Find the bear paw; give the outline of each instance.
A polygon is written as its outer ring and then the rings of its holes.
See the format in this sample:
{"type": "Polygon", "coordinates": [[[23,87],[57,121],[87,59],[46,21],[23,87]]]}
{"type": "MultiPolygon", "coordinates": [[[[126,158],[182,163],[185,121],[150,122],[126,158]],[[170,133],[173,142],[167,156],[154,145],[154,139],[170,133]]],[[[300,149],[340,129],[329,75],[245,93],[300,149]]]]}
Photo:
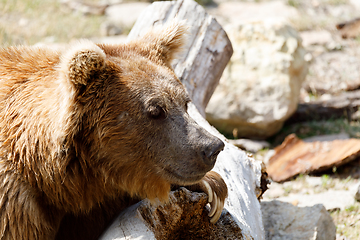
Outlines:
{"type": "Polygon", "coordinates": [[[203,192],[205,192],[208,196],[208,201],[210,205],[210,211],[208,215],[211,219],[210,220],[211,223],[216,223],[220,217],[224,206],[224,203],[228,193],[226,184],[222,178],[218,173],[211,171],[210,170],[204,177],[199,184],[199,186],[203,192]]]}

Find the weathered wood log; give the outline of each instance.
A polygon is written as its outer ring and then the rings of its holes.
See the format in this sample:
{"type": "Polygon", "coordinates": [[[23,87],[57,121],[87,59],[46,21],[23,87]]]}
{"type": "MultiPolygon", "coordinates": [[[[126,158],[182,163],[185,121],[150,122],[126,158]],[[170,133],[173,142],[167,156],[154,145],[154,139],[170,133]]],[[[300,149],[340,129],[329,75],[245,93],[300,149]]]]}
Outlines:
{"type": "Polygon", "coordinates": [[[208,218],[207,213],[204,209],[207,203],[207,196],[203,193],[195,193],[191,192],[185,188],[181,188],[170,193],[169,203],[159,206],[154,206],[148,201],[143,201],[127,209],[121,213],[113,224],[111,230],[107,231],[100,240],[107,239],[161,239],[230,239],[237,240],[241,235],[241,230],[234,221],[228,211],[224,211],[220,220],[214,224],[204,220],[208,218]]]}
{"type": "Polygon", "coordinates": [[[184,46],[184,53],[172,63],[176,74],[185,86],[193,102],[203,116],[205,116],[205,108],[210,99],[233,52],[231,43],[226,33],[218,23],[215,18],[207,14],[203,7],[190,0],[183,1],[161,2],[155,2],[144,11],[135,24],[128,37],[128,40],[133,40],[144,34],[149,28],[163,24],[171,19],[184,20],[189,27],[189,37],[186,46],[184,46]]]}

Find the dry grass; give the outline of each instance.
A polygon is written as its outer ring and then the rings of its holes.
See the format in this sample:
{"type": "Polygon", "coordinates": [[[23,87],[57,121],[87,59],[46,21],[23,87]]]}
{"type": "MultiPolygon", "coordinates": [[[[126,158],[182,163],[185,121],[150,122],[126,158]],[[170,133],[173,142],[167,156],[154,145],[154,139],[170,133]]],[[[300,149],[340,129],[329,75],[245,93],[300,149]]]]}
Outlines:
{"type": "MultiPolygon", "coordinates": [[[[99,31],[100,25],[104,18],[103,16],[84,16],[83,14],[74,12],[62,5],[59,1],[53,0],[0,0],[0,41],[2,46],[16,45],[21,44],[34,44],[41,41],[50,42],[66,42],[72,39],[81,38],[85,38],[99,35],[99,31]]],[[[96,2],[90,1],[87,2],[96,2]]]]}
{"type": "Polygon", "coordinates": [[[360,203],[355,203],[355,204],[341,211],[340,210],[332,212],[331,215],[337,228],[337,234],[342,235],[340,236],[345,236],[347,239],[352,240],[360,239],[360,203]]]}

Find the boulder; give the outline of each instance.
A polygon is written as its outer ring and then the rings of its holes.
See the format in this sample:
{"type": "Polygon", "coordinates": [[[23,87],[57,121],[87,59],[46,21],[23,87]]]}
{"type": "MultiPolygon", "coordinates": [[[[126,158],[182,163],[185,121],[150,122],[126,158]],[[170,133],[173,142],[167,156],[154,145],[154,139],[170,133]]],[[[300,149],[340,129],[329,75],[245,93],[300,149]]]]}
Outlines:
{"type": "Polygon", "coordinates": [[[291,6],[282,0],[260,1],[257,0],[253,1],[225,1],[219,0],[215,2],[218,4],[216,8],[209,6],[208,12],[217,18],[216,19],[224,26],[230,23],[237,23],[254,22],[263,21],[270,22],[268,21],[277,22],[288,22],[301,16],[297,8],[291,6]]]}
{"type": "Polygon", "coordinates": [[[312,206],[316,204],[320,204],[324,206],[326,210],[332,211],[337,209],[344,210],[355,203],[354,196],[354,192],[347,190],[334,190],[330,189],[330,190],[318,193],[308,194],[302,194],[290,193],[289,195],[276,198],[280,201],[289,203],[293,203],[300,207],[307,207],[312,206]]]}
{"type": "Polygon", "coordinates": [[[120,28],[125,32],[130,30],[133,26],[144,9],[150,5],[150,3],[144,2],[123,2],[125,3],[120,3],[111,5],[106,8],[105,14],[107,18],[106,24],[109,25],[114,25],[120,28]]]}
{"type": "Polygon", "coordinates": [[[350,91],[359,89],[360,85],[360,71],[359,67],[360,61],[359,57],[360,51],[360,47],[356,46],[345,48],[341,51],[333,51],[325,52],[314,58],[309,68],[309,72],[311,72],[306,79],[303,87],[308,91],[317,94],[328,94],[341,95],[345,91],[350,91]]]}
{"type": "Polygon", "coordinates": [[[260,141],[249,139],[239,139],[231,140],[233,139],[229,140],[230,143],[246,151],[253,153],[255,153],[265,148],[269,148],[271,144],[265,141],[260,141]]]}
{"type": "Polygon", "coordinates": [[[349,1],[358,11],[360,8],[360,2],[357,0],[349,0],[349,1]]]}
{"type": "Polygon", "coordinates": [[[275,200],[268,202],[262,202],[261,205],[263,216],[264,227],[266,232],[266,239],[286,240],[291,239],[314,240],[336,240],[336,227],[330,215],[322,205],[318,204],[311,207],[303,207],[305,208],[296,207],[291,204],[275,200]]]}
{"type": "Polygon", "coordinates": [[[235,130],[239,137],[264,138],[271,136],[281,129],[285,120],[296,110],[299,99],[300,89],[308,70],[308,65],[304,58],[306,51],[302,46],[301,39],[296,31],[288,25],[261,22],[232,25],[227,32],[233,45],[234,53],[206,109],[206,119],[221,131],[230,134],[235,130]]]}

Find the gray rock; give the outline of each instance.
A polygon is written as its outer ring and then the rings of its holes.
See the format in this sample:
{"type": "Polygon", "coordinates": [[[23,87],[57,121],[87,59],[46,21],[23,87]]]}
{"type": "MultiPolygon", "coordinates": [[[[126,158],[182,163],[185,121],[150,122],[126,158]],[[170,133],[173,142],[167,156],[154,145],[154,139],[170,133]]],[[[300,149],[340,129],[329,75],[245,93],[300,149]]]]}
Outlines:
{"type": "Polygon", "coordinates": [[[227,32],[233,45],[234,53],[206,109],[206,117],[209,122],[222,131],[231,134],[235,128],[239,137],[264,138],[271,136],[280,130],[285,120],[296,110],[299,99],[301,85],[307,73],[308,67],[304,58],[306,51],[302,46],[300,37],[294,29],[289,26],[281,24],[270,24],[263,22],[234,25],[227,32]]]}
{"type": "Polygon", "coordinates": [[[249,139],[237,139],[235,140],[229,140],[230,143],[242,149],[250,152],[255,153],[265,148],[270,147],[270,146],[269,142],[265,141],[260,141],[249,139]]]}
{"type": "Polygon", "coordinates": [[[306,175],[305,178],[306,183],[310,186],[314,188],[315,187],[321,186],[323,182],[323,181],[321,177],[317,177],[306,175]]]}
{"type": "Polygon", "coordinates": [[[301,37],[303,40],[303,46],[307,48],[312,46],[313,45],[319,45],[326,46],[330,44],[334,41],[330,32],[325,30],[321,30],[319,31],[304,31],[300,33],[301,37]]]}
{"type": "Polygon", "coordinates": [[[150,5],[150,3],[142,2],[130,2],[128,3],[122,3],[109,6],[106,10],[105,13],[107,17],[107,21],[111,24],[117,26],[125,31],[130,30],[133,26],[137,19],[145,8],[150,5]]]}
{"type": "Polygon", "coordinates": [[[264,201],[269,201],[280,197],[286,194],[286,192],[282,184],[275,182],[271,182],[269,189],[264,193],[263,198],[264,201]]]}
{"type": "Polygon", "coordinates": [[[356,0],[349,0],[349,1],[358,11],[360,8],[360,1],[356,0]]]}
{"type": "Polygon", "coordinates": [[[298,207],[312,206],[316,204],[322,204],[328,210],[341,209],[345,209],[345,208],[354,204],[354,195],[353,191],[343,190],[334,190],[330,189],[330,190],[323,192],[315,194],[290,194],[286,196],[278,198],[278,200],[286,202],[292,203],[296,202],[298,207]]]}
{"type": "Polygon", "coordinates": [[[117,25],[111,22],[106,21],[102,23],[100,27],[100,31],[102,36],[114,36],[122,34],[123,30],[117,25]]]}
{"type": "Polygon", "coordinates": [[[260,21],[287,22],[291,19],[299,17],[300,15],[296,8],[290,6],[281,0],[263,1],[228,1],[214,0],[218,3],[218,7],[209,9],[209,13],[215,16],[222,25],[226,25],[228,23],[237,23],[256,22],[260,21]]]}
{"type": "Polygon", "coordinates": [[[335,240],[336,236],[336,228],[330,215],[322,205],[320,204],[310,207],[299,208],[287,203],[275,200],[270,202],[262,202],[261,204],[264,226],[266,234],[266,239],[286,240],[290,239],[305,240],[335,240]]]}
{"type": "Polygon", "coordinates": [[[310,73],[307,77],[303,87],[308,91],[318,94],[338,94],[345,90],[345,91],[349,91],[360,88],[360,71],[359,67],[360,61],[358,57],[360,53],[360,47],[355,46],[353,47],[346,48],[342,51],[335,51],[325,52],[314,58],[309,68],[310,73]]]}

